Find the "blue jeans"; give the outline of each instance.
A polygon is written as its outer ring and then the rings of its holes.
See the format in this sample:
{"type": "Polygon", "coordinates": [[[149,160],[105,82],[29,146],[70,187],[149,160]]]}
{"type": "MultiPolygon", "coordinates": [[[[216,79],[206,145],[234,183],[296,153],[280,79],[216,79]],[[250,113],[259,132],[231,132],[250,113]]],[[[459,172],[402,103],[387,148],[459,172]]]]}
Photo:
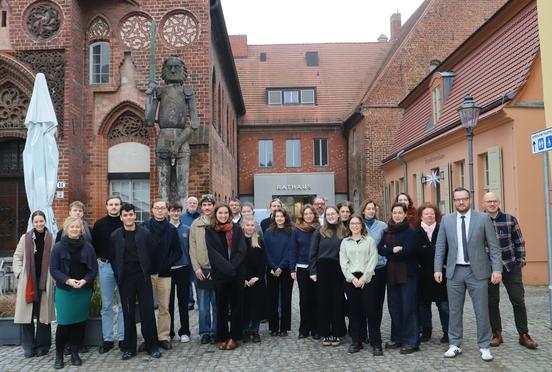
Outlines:
{"type": "Polygon", "coordinates": [[[207,289],[198,287],[197,288],[197,298],[199,318],[199,335],[202,336],[206,334],[214,337],[216,333],[217,329],[217,310],[215,294],[215,289],[213,288],[207,289]]]}
{"type": "MultiPolygon", "coordinates": [[[[115,291],[117,286],[112,267],[110,263],[105,263],[99,260],[98,272],[99,270],[99,280],[102,304],[101,312],[103,341],[113,341],[113,326],[114,314],[113,307],[115,291]]],[[[120,296],[119,295],[118,304],[118,314],[117,318],[118,324],[118,331],[117,335],[120,342],[124,340],[124,325],[122,308],[120,296]]]]}
{"type": "MultiPolygon", "coordinates": [[[[418,307],[419,326],[421,330],[426,329],[432,329],[432,315],[431,302],[420,301],[418,307]]],[[[449,313],[449,308],[448,301],[434,301],[438,309],[441,325],[442,329],[444,333],[448,333],[449,313]]]]}

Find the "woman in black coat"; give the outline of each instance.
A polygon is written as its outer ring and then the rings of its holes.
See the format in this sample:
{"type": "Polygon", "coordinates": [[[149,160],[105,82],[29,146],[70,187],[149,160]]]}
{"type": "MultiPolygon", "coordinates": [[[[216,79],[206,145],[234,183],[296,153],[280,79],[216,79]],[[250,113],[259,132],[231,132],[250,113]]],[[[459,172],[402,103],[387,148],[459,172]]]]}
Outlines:
{"type": "MultiPolygon", "coordinates": [[[[421,341],[425,342],[430,340],[432,333],[432,316],[431,305],[434,301],[438,309],[443,335],[440,342],[448,344],[448,333],[449,311],[446,284],[446,278],[443,274],[443,282],[437,283],[434,279],[434,267],[435,245],[439,229],[439,223],[441,219],[441,214],[438,208],[434,205],[428,203],[418,208],[418,220],[421,220],[420,225],[417,229],[420,243],[419,257],[420,277],[418,314],[419,326],[421,330],[421,341]]],[[[445,267],[442,268],[444,273],[445,267]]]]}
{"type": "Polygon", "coordinates": [[[264,277],[266,270],[266,254],[263,246],[263,242],[257,234],[256,223],[253,215],[243,216],[241,224],[245,237],[247,249],[244,264],[245,268],[244,293],[244,342],[250,341],[257,343],[261,341],[259,334],[259,329],[260,321],[266,318],[266,293],[267,291],[264,277]]]}
{"type": "Polygon", "coordinates": [[[418,237],[416,231],[410,227],[409,222],[406,218],[407,214],[407,206],[402,203],[395,203],[391,210],[392,216],[378,246],[379,254],[387,258],[387,272],[388,306],[391,317],[391,342],[385,344],[386,348],[401,348],[400,354],[409,354],[419,350],[419,343],[417,309],[418,283],[418,266],[417,253],[419,249],[418,237]]]}
{"type": "Polygon", "coordinates": [[[205,237],[209,260],[211,265],[211,275],[215,284],[218,317],[217,346],[220,350],[233,350],[238,346],[237,341],[241,340],[242,334],[244,279],[245,275],[243,263],[246,251],[246,244],[243,232],[239,225],[233,224],[229,207],[225,205],[218,205],[215,209],[210,225],[206,228],[205,237]],[[230,332],[227,326],[230,320],[230,332]]]}

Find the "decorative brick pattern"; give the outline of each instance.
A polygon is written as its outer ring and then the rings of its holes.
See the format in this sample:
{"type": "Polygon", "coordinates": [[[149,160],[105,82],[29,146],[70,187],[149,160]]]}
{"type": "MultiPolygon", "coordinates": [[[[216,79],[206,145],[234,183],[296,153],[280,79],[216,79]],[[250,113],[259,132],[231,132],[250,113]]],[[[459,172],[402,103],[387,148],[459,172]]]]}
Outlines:
{"type": "Polygon", "coordinates": [[[0,130],[9,129],[25,129],[24,122],[30,99],[19,89],[10,82],[0,86],[0,130]]]}
{"type": "Polygon", "coordinates": [[[146,14],[132,14],[121,23],[119,35],[124,44],[129,48],[134,49],[140,49],[148,47],[150,40],[151,19],[146,14]]]}
{"type": "Polygon", "coordinates": [[[199,35],[199,26],[198,22],[194,16],[187,12],[175,12],[170,14],[162,21],[161,28],[162,37],[167,43],[174,47],[182,47],[188,44],[190,44],[196,41],[199,35]]]}
{"type": "Polygon", "coordinates": [[[92,21],[90,25],[87,33],[87,37],[89,41],[105,40],[109,40],[110,35],[111,31],[108,23],[103,17],[99,16],[92,21]]]}
{"type": "Polygon", "coordinates": [[[34,37],[38,39],[48,39],[54,36],[61,28],[61,13],[58,7],[50,1],[44,1],[32,5],[26,12],[26,27],[28,32],[34,37]]]}

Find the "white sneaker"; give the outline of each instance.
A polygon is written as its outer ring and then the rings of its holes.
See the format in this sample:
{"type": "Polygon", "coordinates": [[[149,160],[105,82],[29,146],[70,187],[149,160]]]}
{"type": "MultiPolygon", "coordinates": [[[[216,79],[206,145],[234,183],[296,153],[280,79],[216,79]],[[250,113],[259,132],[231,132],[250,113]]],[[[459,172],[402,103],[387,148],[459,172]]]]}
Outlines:
{"type": "Polygon", "coordinates": [[[462,349],[454,345],[449,345],[449,349],[444,353],[444,357],[447,358],[453,358],[462,353],[462,349]]]}
{"type": "Polygon", "coordinates": [[[482,348],[480,349],[481,355],[482,360],[487,361],[492,361],[493,359],[493,357],[491,353],[489,348],[482,348]]]}
{"type": "Polygon", "coordinates": [[[180,337],[180,342],[182,343],[186,343],[190,342],[190,337],[187,335],[185,334],[180,337]]]}

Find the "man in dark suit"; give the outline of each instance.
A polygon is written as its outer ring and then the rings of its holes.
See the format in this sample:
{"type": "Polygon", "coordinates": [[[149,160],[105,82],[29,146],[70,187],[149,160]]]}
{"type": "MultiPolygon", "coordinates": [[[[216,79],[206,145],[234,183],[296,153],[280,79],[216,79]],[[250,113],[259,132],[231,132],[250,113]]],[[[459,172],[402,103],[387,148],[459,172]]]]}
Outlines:
{"type": "Polygon", "coordinates": [[[469,293],[473,304],[477,326],[477,340],[483,360],[489,361],[493,359],[489,347],[492,334],[490,324],[488,309],[488,282],[490,277],[492,283],[496,284],[501,281],[502,269],[502,261],[497,239],[493,224],[490,218],[487,214],[477,212],[470,209],[470,192],[464,188],[456,188],[453,195],[456,212],[446,215],[442,220],[437,239],[434,266],[434,277],[439,284],[442,280],[442,269],[446,258],[447,289],[448,293],[450,318],[449,325],[449,348],[444,356],[448,358],[453,358],[462,352],[460,348],[463,334],[462,315],[464,305],[466,288],[469,293]]]}

